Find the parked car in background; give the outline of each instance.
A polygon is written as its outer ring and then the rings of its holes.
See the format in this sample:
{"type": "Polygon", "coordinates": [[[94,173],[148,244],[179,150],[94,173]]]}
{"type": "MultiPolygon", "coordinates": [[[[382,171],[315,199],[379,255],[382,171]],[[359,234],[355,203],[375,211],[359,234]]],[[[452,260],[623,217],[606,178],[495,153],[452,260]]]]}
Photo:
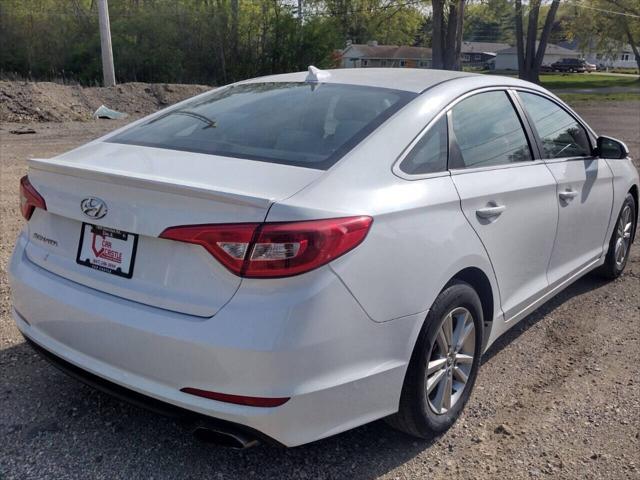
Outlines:
{"type": "Polygon", "coordinates": [[[570,58],[565,58],[557,62],[554,62],[551,66],[551,70],[559,72],[573,72],[582,73],[586,72],[589,73],[597,70],[596,65],[589,63],[582,59],[570,58]]]}
{"type": "Polygon", "coordinates": [[[385,417],[398,429],[425,439],[453,425],[471,395],[483,354],[501,334],[592,269],[613,280],[624,271],[637,226],[639,177],[622,142],[597,135],[573,110],[542,87],[513,78],[423,69],[345,69],[325,71],[312,70],[237,82],[189,99],[55,158],[31,160],[20,187],[21,210],[26,222],[11,258],[12,314],[20,331],[33,347],[65,371],[117,396],[193,418],[196,431],[222,443],[244,448],[260,439],[294,447],[385,417]]]}

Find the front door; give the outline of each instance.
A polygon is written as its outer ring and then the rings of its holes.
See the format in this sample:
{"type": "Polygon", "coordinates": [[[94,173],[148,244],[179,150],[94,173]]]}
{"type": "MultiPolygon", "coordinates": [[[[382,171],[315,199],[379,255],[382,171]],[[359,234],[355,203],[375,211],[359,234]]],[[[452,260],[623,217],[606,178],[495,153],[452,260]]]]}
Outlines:
{"type": "Polygon", "coordinates": [[[538,298],[548,287],[546,273],[553,247],[557,224],[558,212],[556,197],[556,181],[543,161],[535,161],[521,121],[507,92],[503,91],[490,91],[473,95],[457,103],[449,112],[451,139],[450,167],[453,181],[460,195],[463,212],[483,243],[493,266],[499,287],[502,309],[507,319],[516,315],[538,298]]]}
{"type": "Polygon", "coordinates": [[[586,130],[575,118],[556,103],[539,95],[526,92],[518,92],[519,97],[533,124],[541,146],[541,155],[558,183],[557,200],[559,211],[558,230],[548,272],[549,281],[552,286],[565,280],[595,261],[604,253],[603,247],[611,213],[613,198],[612,173],[605,160],[592,156],[592,147],[586,130]]]}

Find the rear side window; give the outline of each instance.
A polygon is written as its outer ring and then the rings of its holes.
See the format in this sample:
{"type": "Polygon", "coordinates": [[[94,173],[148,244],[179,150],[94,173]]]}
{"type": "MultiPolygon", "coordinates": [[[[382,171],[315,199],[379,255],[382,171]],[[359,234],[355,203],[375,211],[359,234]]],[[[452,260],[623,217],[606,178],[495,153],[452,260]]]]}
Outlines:
{"type": "Polygon", "coordinates": [[[585,130],[572,116],[555,103],[538,95],[524,92],[517,92],[521,99],[532,121],[542,143],[543,149],[542,156],[546,159],[569,157],[590,156],[592,151],[589,139],[585,130]]]}
{"type": "Polygon", "coordinates": [[[493,91],[474,95],[461,101],[451,109],[452,125],[459,150],[459,155],[452,156],[450,168],[461,168],[480,167],[513,163],[532,159],[530,148],[520,121],[509,98],[505,91],[493,91]]]}
{"type": "Polygon", "coordinates": [[[111,138],[110,142],[196,152],[321,169],[327,169],[395,112],[417,95],[409,92],[379,88],[338,84],[276,83],[245,83],[217,90],[171,110],[161,116],[133,127],[111,138]]]}
{"type": "Polygon", "coordinates": [[[447,169],[448,136],[447,131],[447,122],[446,115],[443,115],[436,123],[431,126],[401,163],[399,168],[405,173],[414,175],[432,173],[444,171],[447,169]]]}

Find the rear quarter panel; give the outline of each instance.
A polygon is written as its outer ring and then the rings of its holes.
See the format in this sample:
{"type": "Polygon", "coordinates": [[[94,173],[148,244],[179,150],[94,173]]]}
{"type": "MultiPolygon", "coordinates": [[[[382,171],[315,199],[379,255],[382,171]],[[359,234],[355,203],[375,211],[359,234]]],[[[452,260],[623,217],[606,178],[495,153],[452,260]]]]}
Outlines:
{"type": "Polygon", "coordinates": [[[320,178],[296,194],[273,205],[267,217],[267,221],[285,221],[358,215],[371,215],[374,221],[368,236],[360,246],[330,264],[373,321],[382,322],[428,310],[438,293],[459,270],[473,266],[480,268],[491,280],[495,298],[494,305],[500,305],[493,272],[484,248],[462,213],[458,195],[448,172],[418,180],[406,180],[393,175],[392,167],[396,160],[435,115],[454,98],[476,84],[470,84],[435,87],[429,95],[420,96],[398,112],[320,178]]]}

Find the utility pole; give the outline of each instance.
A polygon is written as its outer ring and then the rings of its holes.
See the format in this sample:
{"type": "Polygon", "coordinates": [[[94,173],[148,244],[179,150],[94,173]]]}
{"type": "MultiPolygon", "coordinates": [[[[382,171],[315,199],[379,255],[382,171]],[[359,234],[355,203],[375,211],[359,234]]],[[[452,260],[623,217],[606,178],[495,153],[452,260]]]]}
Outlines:
{"type": "Polygon", "coordinates": [[[103,79],[104,86],[109,87],[116,85],[115,77],[111,39],[110,25],[107,0],[98,0],[99,23],[101,44],[102,59],[103,79]]]}

